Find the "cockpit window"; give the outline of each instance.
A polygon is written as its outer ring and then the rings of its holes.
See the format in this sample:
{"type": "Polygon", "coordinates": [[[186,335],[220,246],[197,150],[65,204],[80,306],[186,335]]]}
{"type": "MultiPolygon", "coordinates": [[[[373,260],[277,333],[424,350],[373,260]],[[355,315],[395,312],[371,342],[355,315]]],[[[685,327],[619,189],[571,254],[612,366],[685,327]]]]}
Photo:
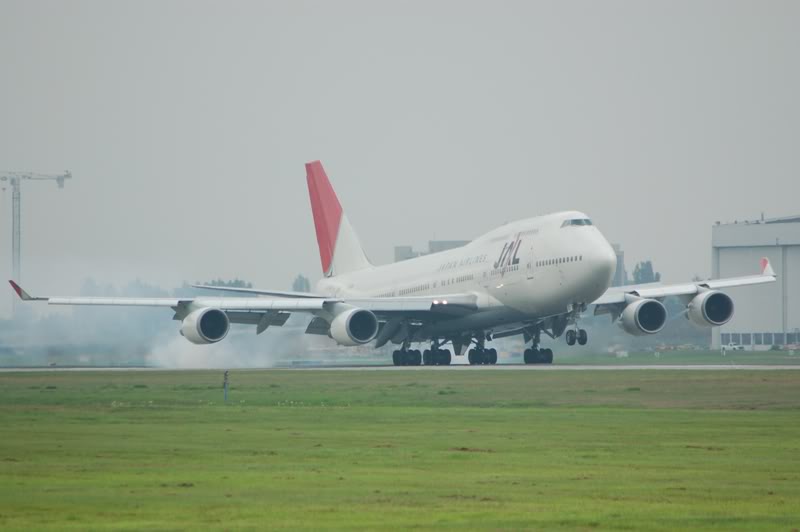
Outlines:
{"type": "Polygon", "coordinates": [[[574,226],[589,226],[593,225],[590,219],[586,218],[584,219],[574,219],[566,220],[563,222],[561,227],[574,226]]]}

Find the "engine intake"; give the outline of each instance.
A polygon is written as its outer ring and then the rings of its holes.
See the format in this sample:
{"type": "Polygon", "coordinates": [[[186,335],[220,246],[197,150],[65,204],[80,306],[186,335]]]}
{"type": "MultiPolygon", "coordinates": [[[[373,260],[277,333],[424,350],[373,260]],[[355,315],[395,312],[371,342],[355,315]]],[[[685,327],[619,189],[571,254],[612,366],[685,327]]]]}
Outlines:
{"type": "Polygon", "coordinates": [[[732,300],[728,295],[718,291],[713,291],[709,290],[701,293],[694,297],[689,304],[687,316],[690,321],[700,326],[707,327],[721,326],[728,322],[732,317],[734,312],[734,305],[732,300]]]}
{"type": "Polygon", "coordinates": [[[627,305],[623,311],[621,317],[621,324],[623,329],[630,334],[638,336],[657,333],[662,330],[666,322],[667,317],[667,313],[666,309],[662,303],[653,299],[639,299],[627,305]]]}
{"type": "Polygon", "coordinates": [[[341,345],[350,346],[362,345],[371,341],[376,337],[379,326],[378,320],[374,313],[368,310],[356,308],[352,308],[343,311],[336,315],[330,326],[330,333],[332,338],[341,345]]]}
{"type": "Polygon", "coordinates": [[[193,311],[183,320],[180,332],[186,339],[195,344],[209,344],[218,342],[225,338],[230,328],[230,322],[226,313],[218,309],[210,308],[204,308],[193,311]]]}

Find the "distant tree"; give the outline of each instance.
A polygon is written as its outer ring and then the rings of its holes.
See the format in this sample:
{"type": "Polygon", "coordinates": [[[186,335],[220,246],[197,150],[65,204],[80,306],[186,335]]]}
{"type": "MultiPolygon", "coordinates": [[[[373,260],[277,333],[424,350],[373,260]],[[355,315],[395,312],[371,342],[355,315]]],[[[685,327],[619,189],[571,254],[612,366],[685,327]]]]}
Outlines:
{"type": "Polygon", "coordinates": [[[219,279],[210,281],[205,283],[196,283],[199,284],[205,284],[210,286],[251,289],[253,287],[252,283],[242,280],[237,278],[233,280],[224,280],[220,278],[219,279]]]}
{"type": "Polygon", "coordinates": [[[310,292],[310,284],[309,279],[302,275],[303,274],[299,274],[294,281],[291,289],[295,292],[310,292]]]}
{"type": "Polygon", "coordinates": [[[636,266],[633,273],[633,278],[634,284],[639,284],[657,282],[661,281],[661,274],[658,272],[654,272],[652,261],[645,261],[639,262],[636,266]]]}

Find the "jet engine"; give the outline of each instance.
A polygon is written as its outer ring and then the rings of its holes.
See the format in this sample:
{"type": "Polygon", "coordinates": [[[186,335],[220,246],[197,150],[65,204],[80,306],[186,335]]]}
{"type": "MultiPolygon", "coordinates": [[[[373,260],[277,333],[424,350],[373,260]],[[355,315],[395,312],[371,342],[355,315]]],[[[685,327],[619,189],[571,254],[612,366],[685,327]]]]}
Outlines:
{"type": "Polygon", "coordinates": [[[337,314],[330,324],[330,335],[338,344],[346,346],[355,346],[364,344],[370,342],[376,337],[379,327],[378,320],[374,313],[368,310],[356,308],[350,308],[337,314]]]}
{"type": "Polygon", "coordinates": [[[209,344],[218,342],[225,338],[230,328],[230,323],[227,314],[219,309],[209,308],[202,308],[192,312],[184,318],[180,332],[186,339],[195,344],[209,344]]]}
{"type": "Polygon", "coordinates": [[[623,311],[621,315],[621,326],[627,333],[638,336],[657,333],[664,327],[667,317],[667,313],[666,309],[662,303],[654,299],[638,299],[628,304],[623,311]]]}
{"type": "Polygon", "coordinates": [[[690,321],[700,326],[709,327],[720,326],[728,322],[733,315],[734,309],[734,305],[732,299],[727,295],[719,291],[707,290],[696,295],[688,305],[688,311],[687,316],[690,321]]]}

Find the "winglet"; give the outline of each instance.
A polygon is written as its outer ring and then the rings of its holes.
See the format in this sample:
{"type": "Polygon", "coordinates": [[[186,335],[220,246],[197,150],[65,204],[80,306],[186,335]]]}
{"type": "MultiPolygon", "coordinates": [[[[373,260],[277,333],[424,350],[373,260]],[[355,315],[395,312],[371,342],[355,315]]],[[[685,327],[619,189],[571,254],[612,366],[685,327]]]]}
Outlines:
{"type": "Polygon", "coordinates": [[[770,276],[775,277],[776,275],[770,263],[768,258],[765,257],[760,260],[761,270],[761,274],[765,276],[770,276]]]}
{"type": "Polygon", "coordinates": [[[36,297],[32,297],[13,280],[9,280],[10,284],[19,297],[24,301],[41,300],[46,300],[47,298],[36,297]]]}
{"type": "Polygon", "coordinates": [[[9,280],[9,284],[10,283],[12,287],[20,298],[21,299],[25,301],[32,299],[17,283],[12,280],[9,280]]]}

